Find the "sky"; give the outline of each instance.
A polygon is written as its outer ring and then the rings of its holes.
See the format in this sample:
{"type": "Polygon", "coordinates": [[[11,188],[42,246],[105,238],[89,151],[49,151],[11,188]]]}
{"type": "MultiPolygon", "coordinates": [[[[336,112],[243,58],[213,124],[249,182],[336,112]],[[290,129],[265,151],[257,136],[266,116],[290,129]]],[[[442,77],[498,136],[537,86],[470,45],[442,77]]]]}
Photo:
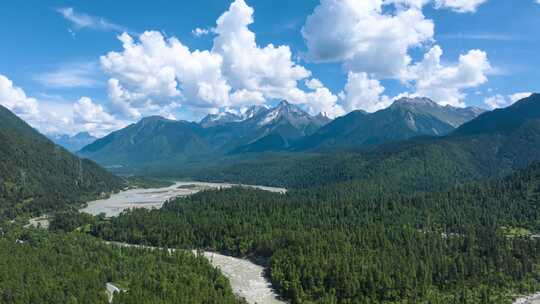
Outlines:
{"type": "Polygon", "coordinates": [[[323,113],[330,117],[337,117],[354,110],[376,111],[388,106],[399,97],[427,96],[440,104],[459,107],[474,106],[490,109],[504,107],[540,89],[540,0],[272,0],[126,1],[29,1],[0,1],[0,102],[45,134],[74,134],[83,130],[99,137],[150,115],[161,115],[168,118],[196,121],[208,114],[226,111],[240,113],[252,105],[273,105],[283,98],[313,114],[323,113]]]}

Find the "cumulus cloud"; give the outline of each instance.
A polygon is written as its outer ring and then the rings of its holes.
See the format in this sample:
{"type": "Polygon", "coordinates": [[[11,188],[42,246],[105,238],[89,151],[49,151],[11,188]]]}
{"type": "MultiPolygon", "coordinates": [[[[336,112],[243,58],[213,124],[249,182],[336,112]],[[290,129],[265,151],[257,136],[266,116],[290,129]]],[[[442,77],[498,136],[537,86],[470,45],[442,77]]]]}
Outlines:
{"type": "Polygon", "coordinates": [[[321,113],[328,117],[333,118],[346,114],[344,109],[338,102],[338,97],[332,93],[329,89],[325,87],[321,83],[321,86],[312,86],[311,88],[313,91],[307,93],[303,99],[309,113],[313,115],[321,113]]]}
{"type": "Polygon", "coordinates": [[[313,90],[324,87],[323,86],[323,85],[319,79],[313,78],[305,81],[305,85],[309,88],[313,90]]]}
{"type": "Polygon", "coordinates": [[[231,104],[238,105],[236,106],[249,105],[259,105],[265,103],[266,99],[265,101],[264,95],[261,92],[257,91],[251,91],[244,89],[240,90],[236,90],[231,96],[231,104]]]}
{"type": "Polygon", "coordinates": [[[307,17],[302,33],[308,48],[307,57],[316,62],[333,62],[342,63],[343,67],[348,73],[348,81],[340,102],[346,110],[362,109],[368,111],[375,111],[389,104],[389,98],[380,95],[385,91],[379,79],[396,79],[413,87],[415,91],[407,94],[430,97],[444,105],[464,106],[465,90],[487,82],[487,72],[493,72],[485,52],[480,50],[472,50],[460,57],[456,64],[443,64],[441,58],[443,54],[442,48],[434,43],[434,22],[426,18],[422,12],[424,6],[431,4],[437,9],[449,9],[462,13],[473,12],[486,0],[368,0],[364,1],[348,0],[322,0],[311,15],[307,17]],[[410,52],[415,48],[421,50],[427,46],[431,46],[420,62],[413,62],[410,52]]]}
{"type": "MultiPolygon", "coordinates": [[[[101,58],[102,69],[110,76],[109,85],[109,95],[113,107],[117,108],[126,117],[136,118],[149,109],[158,106],[164,107],[173,103],[194,112],[208,112],[226,108],[238,108],[251,104],[261,104],[274,99],[286,99],[293,103],[304,104],[313,111],[329,110],[330,104],[338,99],[325,87],[313,87],[307,92],[298,87],[299,82],[311,76],[310,71],[294,62],[290,48],[284,45],[278,46],[270,44],[263,47],[256,44],[256,35],[248,28],[253,22],[253,9],[242,0],[236,0],[230,6],[218,19],[212,31],[215,35],[212,48],[208,50],[191,50],[175,37],[166,38],[161,33],[153,31],[144,32],[136,39],[125,33],[119,36],[124,49],[120,52],[110,52],[101,58]]],[[[204,33],[195,29],[195,33],[204,33]]]]}
{"type": "Polygon", "coordinates": [[[361,73],[349,72],[346,86],[342,96],[342,103],[345,110],[350,111],[359,109],[368,112],[374,112],[387,107],[391,104],[391,99],[384,95],[382,95],[385,89],[378,80],[369,77],[367,73],[361,73]]]}
{"type": "Polygon", "coordinates": [[[106,111],[103,106],[95,103],[89,97],[82,97],[78,101],[73,103],[63,100],[52,100],[50,96],[44,96],[46,102],[39,102],[36,98],[27,96],[23,89],[14,85],[12,81],[5,76],[0,74],[0,104],[4,106],[23,119],[32,126],[44,133],[49,134],[72,134],[83,131],[87,131],[96,136],[102,136],[112,131],[125,126],[127,122],[118,119],[106,111]]]}
{"type": "Polygon", "coordinates": [[[489,108],[494,109],[501,108],[509,106],[518,101],[524,98],[526,98],[533,94],[530,92],[520,92],[518,93],[517,93],[506,96],[499,94],[493,96],[487,97],[484,101],[484,102],[489,108]]]}
{"type": "Polygon", "coordinates": [[[86,131],[98,137],[125,126],[125,123],[117,119],[112,115],[105,111],[102,105],[96,104],[88,97],[81,97],[78,101],[73,104],[73,122],[79,132],[82,131],[86,131]]]}
{"type": "Polygon", "coordinates": [[[207,51],[191,51],[176,38],[166,39],[160,32],[145,32],[139,38],[139,42],[135,42],[132,37],[125,33],[118,38],[123,42],[124,51],[120,52],[113,52],[101,57],[101,64],[104,71],[112,77],[109,81],[109,94],[114,102],[136,109],[143,109],[149,106],[157,105],[164,106],[172,102],[182,100],[189,105],[209,108],[219,106],[228,106],[230,87],[221,73],[222,57],[207,51]]]}
{"type": "Polygon", "coordinates": [[[399,77],[411,62],[411,58],[408,53],[410,49],[430,42],[434,34],[434,21],[427,20],[420,9],[424,1],[394,1],[370,0],[366,1],[346,0],[322,0],[320,4],[308,18],[302,30],[302,34],[308,47],[308,57],[317,62],[343,62],[346,68],[354,72],[366,72],[384,78],[399,77]],[[395,6],[395,10],[389,12],[387,8],[391,4],[395,6]]]}
{"type": "Polygon", "coordinates": [[[63,7],[57,9],[57,12],[61,14],[62,16],[73,24],[75,28],[79,29],[86,28],[94,30],[105,31],[110,31],[123,32],[128,30],[125,27],[112,23],[103,18],[89,15],[84,13],[77,12],[71,7],[63,7]]]}
{"type": "Polygon", "coordinates": [[[29,98],[21,88],[14,85],[12,81],[5,76],[0,73],[0,104],[4,106],[16,114],[28,120],[37,118],[39,114],[38,101],[34,98],[30,97],[29,98]]]}
{"type": "Polygon", "coordinates": [[[410,67],[407,76],[415,82],[416,95],[428,97],[444,105],[461,106],[465,106],[464,100],[466,95],[463,91],[464,89],[471,88],[484,84],[487,80],[486,74],[490,71],[491,67],[486,53],[480,50],[472,50],[465,54],[460,56],[458,64],[450,65],[442,65],[441,60],[443,53],[441,48],[436,45],[425,54],[422,61],[410,67]]]}
{"type": "Polygon", "coordinates": [[[244,89],[261,92],[268,98],[279,98],[292,99],[297,88],[297,82],[310,76],[310,72],[303,67],[293,63],[292,54],[288,46],[275,46],[271,44],[261,48],[256,43],[255,34],[247,27],[253,23],[253,9],[246,4],[244,0],[236,0],[225,13],[218,18],[216,26],[214,30],[217,35],[214,39],[212,52],[221,55],[223,59],[223,72],[231,86],[236,89],[244,89]]]}

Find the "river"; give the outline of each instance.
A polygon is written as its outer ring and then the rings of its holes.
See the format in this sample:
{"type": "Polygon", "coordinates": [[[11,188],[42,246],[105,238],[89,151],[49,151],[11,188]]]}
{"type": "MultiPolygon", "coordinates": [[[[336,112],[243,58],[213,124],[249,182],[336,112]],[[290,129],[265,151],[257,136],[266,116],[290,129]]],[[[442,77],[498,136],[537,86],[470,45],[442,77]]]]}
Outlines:
{"type": "Polygon", "coordinates": [[[536,293],[528,296],[517,299],[512,303],[514,304],[540,304],[540,293],[536,293]]]}
{"type": "MultiPolygon", "coordinates": [[[[257,189],[279,193],[285,193],[286,189],[282,188],[224,183],[186,182],[177,182],[169,187],[148,189],[133,189],[119,192],[105,199],[88,202],[86,207],[80,211],[96,215],[103,213],[108,217],[118,216],[124,210],[134,208],[160,208],[169,199],[191,195],[204,190],[229,188],[237,186],[257,189]]],[[[227,256],[212,252],[203,252],[204,256],[229,279],[233,291],[236,295],[245,299],[249,304],[276,304],[287,303],[279,300],[270,283],[264,275],[264,268],[248,260],[227,256]]],[[[157,249],[152,247],[112,242],[106,242],[112,245],[157,249]]],[[[168,249],[173,252],[176,249],[168,249]]]]}
{"type": "Polygon", "coordinates": [[[237,186],[242,187],[258,189],[278,193],[285,193],[286,189],[282,188],[250,185],[244,185],[225,183],[186,182],[177,182],[170,186],[162,188],[138,189],[132,189],[113,194],[109,198],[88,202],[86,207],[80,211],[94,215],[103,213],[108,217],[118,216],[121,212],[127,209],[138,208],[145,208],[149,209],[156,208],[161,208],[164,203],[168,200],[177,197],[182,197],[191,195],[204,190],[229,188],[237,186]]]}

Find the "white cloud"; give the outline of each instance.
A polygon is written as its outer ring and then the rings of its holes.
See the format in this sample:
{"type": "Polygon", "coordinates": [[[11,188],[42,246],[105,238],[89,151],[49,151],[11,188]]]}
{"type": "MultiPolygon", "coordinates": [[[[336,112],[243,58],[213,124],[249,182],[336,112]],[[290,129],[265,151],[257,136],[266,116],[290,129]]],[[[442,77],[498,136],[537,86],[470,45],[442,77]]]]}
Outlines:
{"type": "Polygon", "coordinates": [[[288,99],[291,103],[304,104],[314,111],[328,110],[329,104],[335,101],[330,91],[322,87],[312,87],[308,93],[297,87],[299,82],[308,78],[312,73],[294,62],[290,48],[284,45],[278,46],[271,44],[261,47],[257,45],[255,34],[248,28],[253,22],[253,9],[246,4],[244,0],[236,0],[231,4],[229,9],[220,16],[212,30],[215,35],[212,49],[192,51],[176,38],[165,38],[160,32],[146,31],[136,40],[126,33],[119,36],[124,48],[121,52],[110,52],[101,58],[102,69],[110,76],[109,85],[109,94],[113,108],[120,109],[124,116],[135,118],[142,114],[146,115],[148,109],[157,106],[163,107],[175,103],[187,110],[197,112],[212,111],[217,108],[238,108],[250,104],[261,104],[274,99],[288,99]]]}
{"type": "Polygon", "coordinates": [[[113,116],[104,110],[103,106],[95,103],[88,97],[81,97],[77,102],[73,104],[73,122],[78,132],[82,131],[86,131],[98,137],[102,136],[112,131],[120,128],[126,125],[126,123],[118,120],[113,116]]]}
{"type": "Polygon", "coordinates": [[[479,6],[488,0],[435,0],[435,8],[448,8],[461,13],[471,13],[476,11],[479,6]]]}
{"type": "Polygon", "coordinates": [[[88,97],[81,97],[73,106],[74,110],[74,114],[75,121],[86,123],[103,123],[107,124],[116,121],[110,114],[106,113],[101,105],[96,104],[88,97]]]}
{"type": "Polygon", "coordinates": [[[485,52],[478,50],[472,50],[461,56],[456,64],[441,64],[442,49],[436,45],[427,52],[421,62],[414,63],[409,53],[414,48],[420,49],[434,43],[434,22],[423,15],[422,10],[425,5],[433,4],[436,9],[446,8],[462,13],[473,12],[486,0],[367,0],[363,1],[349,0],[321,0],[320,4],[307,19],[302,32],[308,48],[308,58],[317,62],[340,62],[349,73],[349,78],[342,102],[346,110],[361,109],[372,111],[380,109],[390,102],[379,95],[385,90],[377,79],[396,79],[411,85],[416,91],[409,95],[430,97],[444,105],[449,104],[463,107],[465,95],[464,90],[484,84],[487,80],[487,73],[493,73],[485,52]]]}
{"type": "Polygon", "coordinates": [[[382,95],[385,89],[378,80],[369,77],[368,73],[359,73],[349,72],[346,86],[342,96],[342,103],[345,110],[350,111],[361,109],[367,112],[373,112],[388,107],[391,103],[391,99],[384,95],[382,95]]]}
{"type": "Polygon", "coordinates": [[[364,1],[350,0],[322,0],[321,3],[307,19],[302,31],[308,47],[308,57],[317,62],[343,62],[346,68],[355,72],[366,72],[384,78],[392,78],[399,77],[411,62],[411,58],[408,53],[410,49],[431,42],[434,34],[434,23],[422,14],[421,7],[424,1],[395,1],[369,0],[364,1]],[[395,10],[388,10],[388,6],[394,4],[395,10]]]}
{"type": "Polygon", "coordinates": [[[98,73],[98,66],[94,63],[71,63],[62,65],[54,71],[42,73],[35,76],[34,79],[43,85],[48,87],[61,88],[65,88],[84,87],[91,88],[99,86],[100,82],[95,75],[98,73]]]}
{"type": "Polygon", "coordinates": [[[313,90],[324,87],[323,86],[319,79],[313,78],[305,81],[305,85],[309,88],[313,90]]]}
{"type": "Polygon", "coordinates": [[[29,124],[44,133],[49,134],[73,134],[83,131],[87,131],[96,136],[102,136],[112,131],[120,128],[126,125],[127,121],[121,121],[106,111],[103,106],[95,103],[89,97],[83,97],[73,104],[57,96],[41,95],[45,99],[38,102],[35,98],[27,96],[23,89],[14,85],[12,81],[5,76],[0,74],[0,104],[4,106],[23,119],[29,124]]]}
{"type": "Polygon", "coordinates": [[[124,50],[120,52],[113,52],[101,57],[101,64],[104,71],[112,77],[109,81],[109,94],[113,100],[136,109],[144,109],[149,106],[156,105],[164,106],[172,102],[183,100],[185,104],[206,108],[228,105],[230,87],[226,82],[221,72],[222,58],[208,51],[191,51],[175,38],[166,39],[159,32],[145,32],[139,38],[140,42],[136,42],[127,34],[122,34],[119,38],[123,43],[124,50]]]}
{"type": "Polygon", "coordinates": [[[256,44],[255,35],[248,27],[253,21],[253,9],[246,4],[244,0],[236,0],[225,13],[218,18],[216,27],[214,31],[217,35],[214,39],[212,52],[221,55],[223,59],[223,72],[231,86],[235,89],[243,89],[262,92],[266,98],[278,98],[291,99],[298,81],[310,76],[310,72],[303,67],[295,64],[292,60],[292,54],[288,46],[275,46],[271,44],[261,48],[256,44]]]}
{"type": "Polygon", "coordinates": [[[36,119],[39,114],[38,101],[34,98],[28,97],[25,93],[20,87],[14,86],[13,82],[4,75],[0,74],[0,104],[4,106],[16,114],[21,116],[24,120],[36,119]]]}
{"type": "Polygon", "coordinates": [[[256,105],[265,103],[265,99],[262,93],[258,91],[249,91],[245,89],[241,89],[243,90],[236,90],[231,96],[231,103],[235,105],[240,105],[238,106],[244,105],[248,106],[251,105],[256,105]]]}
{"type": "Polygon", "coordinates": [[[192,30],[192,35],[196,36],[194,37],[199,37],[207,35],[211,33],[212,31],[211,29],[203,28],[194,28],[196,29],[192,30]]]}
{"type": "Polygon", "coordinates": [[[493,96],[487,97],[484,101],[484,103],[492,109],[507,107],[520,100],[528,97],[533,94],[530,92],[521,92],[517,93],[506,96],[499,94],[493,96]]]}
{"type": "Polygon", "coordinates": [[[506,106],[508,103],[508,101],[505,96],[503,96],[499,94],[496,95],[488,97],[484,100],[484,102],[489,108],[494,109],[500,108],[506,106]]]}
{"type": "Polygon", "coordinates": [[[534,93],[530,92],[520,92],[518,93],[514,93],[516,94],[509,95],[509,98],[512,103],[514,103],[522,99],[529,97],[534,93]]]}
{"type": "Polygon", "coordinates": [[[338,97],[333,94],[328,88],[323,86],[315,88],[313,92],[308,92],[305,97],[305,102],[308,112],[313,115],[321,113],[330,118],[334,118],[346,114],[346,113],[342,106],[338,104],[338,97]]]}
{"type": "Polygon", "coordinates": [[[132,119],[136,119],[141,117],[141,113],[135,108],[130,106],[130,101],[139,98],[136,93],[127,92],[123,89],[119,83],[118,79],[111,78],[108,82],[108,94],[112,107],[120,114],[124,116],[132,119]]]}
{"type": "Polygon", "coordinates": [[[79,29],[86,28],[95,30],[106,31],[113,31],[122,32],[126,31],[126,28],[108,21],[103,18],[97,17],[82,13],[77,12],[71,7],[65,7],[61,8],[56,9],[62,16],[73,24],[75,28],[79,29]]]}
{"type": "Polygon", "coordinates": [[[407,77],[415,82],[416,91],[416,95],[428,97],[443,105],[464,106],[464,100],[466,95],[463,91],[464,89],[476,87],[486,82],[487,78],[486,74],[490,71],[491,67],[486,53],[480,50],[472,50],[465,54],[460,56],[458,64],[450,65],[442,65],[441,60],[443,53],[441,48],[436,45],[424,55],[424,60],[409,68],[407,77]]]}

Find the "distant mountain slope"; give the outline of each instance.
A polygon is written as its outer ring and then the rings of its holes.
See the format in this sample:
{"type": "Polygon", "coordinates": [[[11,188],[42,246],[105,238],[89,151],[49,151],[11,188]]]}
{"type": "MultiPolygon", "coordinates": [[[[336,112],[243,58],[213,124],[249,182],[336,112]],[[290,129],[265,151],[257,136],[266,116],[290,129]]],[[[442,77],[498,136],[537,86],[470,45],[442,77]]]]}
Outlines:
{"type": "Polygon", "coordinates": [[[202,119],[199,123],[202,127],[207,128],[218,126],[223,126],[229,123],[237,122],[241,122],[250,119],[259,114],[268,110],[268,106],[254,105],[245,110],[245,111],[239,114],[234,113],[226,111],[227,112],[221,112],[217,114],[209,114],[202,119]]]}
{"type": "Polygon", "coordinates": [[[307,113],[295,105],[291,104],[286,101],[281,101],[275,108],[264,110],[255,115],[251,118],[246,120],[239,125],[240,130],[244,130],[241,140],[231,153],[257,152],[281,150],[291,147],[291,143],[301,138],[312,134],[332,120],[322,115],[313,116],[307,113]]]}
{"type": "Polygon", "coordinates": [[[257,152],[279,150],[289,146],[289,142],[314,132],[329,121],[325,116],[311,116],[298,107],[287,102],[283,101],[274,108],[252,107],[241,116],[230,113],[218,115],[210,115],[204,118],[199,124],[190,122],[169,120],[157,116],[145,118],[138,122],[96,141],[80,150],[78,154],[92,159],[106,166],[125,166],[134,167],[159,163],[163,165],[168,162],[177,164],[194,159],[212,159],[232,152],[257,151],[257,152]]]}
{"type": "MultiPolygon", "coordinates": [[[[534,95],[507,108],[483,114],[447,136],[437,137],[417,138],[396,143],[383,144],[371,150],[358,152],[333,150],[329,153],[313,154],[294,153],[266,155],[225,165],[213,170],[193,172],[194,178],[210,180],[225,180],[229,182],[254,183],[300,188],[331,183],[355,181],[357,185],[361,185],[364,192],[397,191],[403,192],[430,191],[447,188],[457,184],[486,177],[501,176],[523,168],[536,161],[540,161],[540,102],[539,95],[534,95]]],[[[357,112],[342,119],[363,118],[366,114],[357,112]]],[[[340,127],[345,129],[351,124],[344,122],[340,127]]]]}
{"type": "Polygon", "coordinates": [[[106,171],[90,160],[83,160],[78,158],[52,142],[5,108],[0,105],[0,215],[11,217],[26,212],[36,213],[48,211],[65,206],[70,203],[80,203],[84,198],[96,196],[102,192],[106,192],[118,189],[123,185],[123,181],[106,171]]]}
{"type": "Polygon", "coordinates": [[[96,140],[97,138],[91,135],[87,132],[81,132],[72,136],[64,134],[62,135],[57,135],[49,136],[50,139],[57,144],[65,148],[71,152],[75,152],[79,150],[85,146],[90,144],[96,140]]]}
{"type": "Polygon", "coordinates": [[[488,133],[505,133],[505,134],[516,131],[529,121],[538,119],[540,116],[540,94],[532,94],[532,95],[517,102],[513,105],[507,108],[499,109],[482,114],[478,118],[463,125],[454,132],[454,135],[458,136],[488,133]]]}
{"type": "Polygon", "coordinates": [[[204,139],[204,129],[198,124],[189,122],[169,120],[158,116],[151,116],[143,119],[137,123],[120,130],[114,132],[104,137],[85,147],[79,151],[80,155],[90,158],[106,166],[121,166],[161,161],[173,160],[180,161],[191,156],[209,154],[212,150],[204,139]]]}
{"type": "Polygon", "coordinates": [[[441,106],[427,98],[403,98],[396,101],[389,107],[371,114],[361,111],[354,111],[342,117],[336,119],[319,130],[312,135],[304,138],[295,144],[295,149],[299,150],[319,148],[352,147],[363,147],[376,145],[387,142],[403,140],[422,135],[437,136],[445,135],[451,132],[457,127],[484,112],[478,108],[457,108],[449,106],[441,106]]]}
{"type": "Polygon", "coordinates": [[[221,112],[223,113],[214,114],[210,114],[205,117],[201,120],[199,124],[203,127],[206,128],[211,127],[218,126],[232,122],[242,121],[243,117],[239,115],[233,113],[227,112],[221,112]]]}

